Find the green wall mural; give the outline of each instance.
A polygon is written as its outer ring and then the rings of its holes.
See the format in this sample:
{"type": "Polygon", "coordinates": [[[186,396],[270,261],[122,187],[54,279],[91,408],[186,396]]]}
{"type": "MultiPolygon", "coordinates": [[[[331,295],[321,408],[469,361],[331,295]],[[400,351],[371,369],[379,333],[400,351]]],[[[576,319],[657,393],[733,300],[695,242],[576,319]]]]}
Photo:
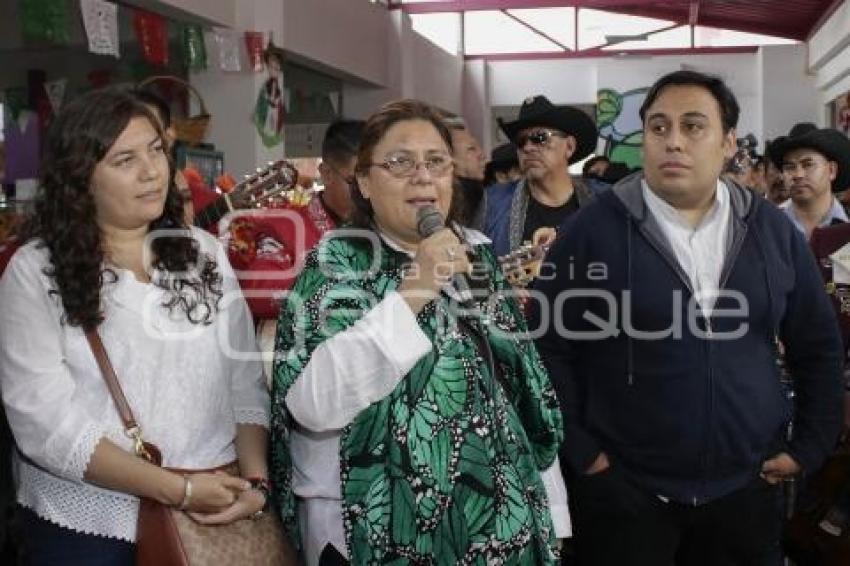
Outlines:
{"type": "Polygon", "coordinates": [[[642,125],[639,114],[639,109],[648,91],[648,86],[621,93],[613,89],[599,89],[597,96],[597,122],[600,138],[604,143],[603,153],[613,162],[625,163],[629,168],[638,168],[642,166],[641,146],[642,140],[642,125]]]}

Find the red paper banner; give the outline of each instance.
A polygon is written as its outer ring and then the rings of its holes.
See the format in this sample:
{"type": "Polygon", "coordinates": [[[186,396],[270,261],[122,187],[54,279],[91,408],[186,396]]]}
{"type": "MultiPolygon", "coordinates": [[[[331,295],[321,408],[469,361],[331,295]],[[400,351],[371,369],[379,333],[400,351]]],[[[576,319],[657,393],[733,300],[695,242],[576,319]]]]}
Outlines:
{"type": "Polygon", "coordinates": [[[262,72],[264,68],[263,56],[264,46],[264,32],[246,31],[244,35],[247,50],[250,69],[255,72],[262,72]]]}
{"type": "Polygon", "coordinates": [[[166,21],[162,16],[141,10],[136,10],[134,14],[134,26],[138,41],[141,47],[144,58],[147,62],[153,65],[166,66],[168,62],[168,37],[166,25],[166,21]]]}

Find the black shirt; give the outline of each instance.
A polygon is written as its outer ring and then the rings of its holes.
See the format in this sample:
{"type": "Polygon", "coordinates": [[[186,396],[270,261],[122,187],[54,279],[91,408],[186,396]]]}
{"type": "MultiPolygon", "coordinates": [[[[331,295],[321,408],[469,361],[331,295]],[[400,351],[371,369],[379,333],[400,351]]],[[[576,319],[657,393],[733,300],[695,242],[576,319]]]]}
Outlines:
{"type": "Polygon", "coordinates": [[[524,225],[522,241],[530,241],[535,231],[541,227],[547,227],[558,228],[562,223],[566,217],[578,210],[579,206],[577,194],[574,190],[572,195],[567,202],[562,205],[555,207],[550,207],[539,202],[529,195],[529,198],[524,225]]]}

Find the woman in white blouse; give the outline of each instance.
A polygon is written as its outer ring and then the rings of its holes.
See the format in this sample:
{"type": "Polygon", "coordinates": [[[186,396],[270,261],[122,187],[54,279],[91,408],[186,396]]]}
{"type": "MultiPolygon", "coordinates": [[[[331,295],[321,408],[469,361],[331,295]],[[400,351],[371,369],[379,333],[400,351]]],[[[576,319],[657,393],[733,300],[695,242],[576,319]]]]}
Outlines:
{"type": "Polygon", "coordinates": [[[255,350],[251,318],[225,256],[213,237],[184,225],[182,201],[173,184],[158,122],[132,94],[115,88],[83,95],[65,107],[48,131],[41,171],[41,189],[20,247],[0,280],[0,378],[4,405],[18,448],[16,463],[25,548],[31,564],[132,564],[139,495],[188,509],[199,522],[226,523],[253,515],[265,506],[268,396],[255,350]],[[145,439],[160,447],[165,467],[192,470],[214,469],[238,460],[241,478],[221,473],[179,474],[153,465],[135,456],[83,332],[97,328],[145,439]]]}

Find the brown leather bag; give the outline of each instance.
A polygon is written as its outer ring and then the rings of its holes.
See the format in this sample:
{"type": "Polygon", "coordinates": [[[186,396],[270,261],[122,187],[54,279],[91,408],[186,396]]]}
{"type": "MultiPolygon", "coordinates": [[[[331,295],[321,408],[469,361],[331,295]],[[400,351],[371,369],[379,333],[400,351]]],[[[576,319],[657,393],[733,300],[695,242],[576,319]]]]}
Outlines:
{"type": "MultiPolygon", "coordinates": [[[[262,566],[298,565],[299,560],[278,519],[273,513],[264,513],[257,519],[244,519],[225,525],[203,525],[195,521],[185,513],[148,498],[140,498],[136,545],[136,565],[141,566],[210,566],[217,565],[262,566]]],[[[133,439],[136,455],[161,467],[161,453],[156,446],[143,440],[141,430],[134,417],[97,331],[86,331],[87,339],[124,425],[126,434],[133,439]]],[[[234,463],[221,468],[234,475],[238,474],[238,466],[234,463]]],[[[192,470],[192,472],[213,470],[192,470]]],[[[180,470],[185,473],[191,470],[180,470]]]]}

